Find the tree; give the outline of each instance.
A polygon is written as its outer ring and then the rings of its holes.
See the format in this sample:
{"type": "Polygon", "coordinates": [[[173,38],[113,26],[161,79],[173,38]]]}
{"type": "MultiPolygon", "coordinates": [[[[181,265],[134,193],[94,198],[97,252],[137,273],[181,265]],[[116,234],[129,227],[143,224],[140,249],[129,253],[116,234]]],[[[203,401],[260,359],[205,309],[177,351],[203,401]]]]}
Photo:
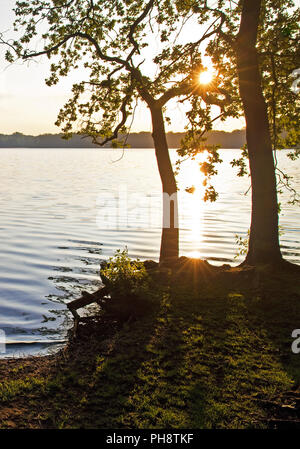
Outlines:
{"type": "MultiPolygon", "coordinates": [[[[246,122],[246,132],[252,184],[252,213],[249,246],[246,263],[252,264],[281,262],[282,257],[279,245],[278,226],[278,209],[275,168],[273,156],[273,148],[276,150],[276,139],[280,137],[276,129],[277,123],[275,104],[271,105],[270,110],[275,116],[273,120],[273,138],[275,145],[273,146],[267,104],[263,94],[263,85],[258,52],[256,47],[258,38],[260,19],[261,15],[265,16],[266,12],[262,10],[262,0],[245,0],[242,5],[240,28],[235,41],[240,93],[244,110],[246,122]]],[[[270,54],[273,82],[275,87],[276,82],[275,53],[270,54]]],[[[275,102],[275,91],[271,100],[275,102]]],[[[285,2],[287,7],[289,2],[285,2]]]]}
{"type": "MultiPolygon", "coordinates": [[[[247,138],[252,186],[252,215],[248,254],[245,262],[250,264],[283,262],[278,241],[278,206],[276,187],[279,192],[282,186],[288,188],[292,195],[291,203],[298,202],[296,192],[290,185],[290,178],[277,167],[276,150],[297,145],[299,141],[299,130],[297,123],[299,112],[299,100],[291,88],[291,76],[294,69],[300,65],[299,50],[299,42],[297,36],[299,25],[300,10],[292,9],[295,2],[285,1],[256,1],[252,2],[244,1],[242,5],[240,27],[235,44],[240,93],[243,104],[247,126],[247,138]]],[[[289,153],[290,158],[296,158],[300,152],[289,153]]]]}
{"type": "Polygon", "coordinates": [[[126,135],[128,119],[134,112],[136,100],[145,102],[151,113],[154,147],[163,190],[163,228],[160,255],[161,262],[178,256],[177,187],[168,149],[165,130],[165,107],[170,100],[178,98],[191,104],[191,118],[194,109],[201,102],[201,132],[211,129],[210,104],[218,104],[224,117],[231,112],[226,110],[229,98],[221,85],[199,86],[198,76],[203,67],[199,51],[200,45],[220,31],[224,22],[223,16],[212,20],[208,28],[193,40],[189,37],[180,41],[181,31],[191,17],[190,12],[177,11],[176,2],[151,0],[147,2],[140,0],[55,0],[41,1],[16,1],[15,32],[22,32],[14,41],[4,42],[11,47],[5,57],[11,62],[18,58],[29,60],[45,54],[53,59],[50,78],[46,81],[49,86],[57,83],[60,77],[67,76],[71,70],[81,67],[89,75],[88,80],[82,80],[73,86],[73,96],[59,113],[57,125],[62,127],[67,138],[76,132],[93,137],[94,142],[100,145],[117,140],[120,134],[126,135]],[[149,46],[149,35],[159,37],[159,50],[156,54],[149,46]],[[30,46],[38,45],[36,39],[42,37],[44,45],[38,50],[31,50],[30,46]],[[152,62],[147,65],[147,58],[152,62]]]}
{"type": "Polygon", "coordinates": [[[261,75],[258,58],[258,53],[256,48],[261,6],[261,0],[245,0],[242,6],[240,26],[235,43],[240,94],[242,100],[246,123],[246,135],[249,158],[252,187],[252,212],[249,245],[246,263],[253,264],[278,262],[282,258],[279,245],[278,222],[278,212],[276,178],[274,166],[273,151],[266,103],[263,95],[261,75]]]}
{"type": "MultiPolygon", "coordinates": [[[[195,4],[180,2],[185,11],[189,9],[202,17],[205,11],[209,16],[222,17],[225,25],[209,43],[206,49],[207,54],[211,57],[217,71],[222,72],[226,88],[231,82],[231,97],[234,105],[244,113],[246,124],[247,150],[243,154],[249,157],[252,191],[252,210],[249,246],[245,263],[253,265],[262,264],[274,264],[282,261],[278,233],[278,211],[277,188],[283,185],[289,189],[293,196],[291,201],[296,202],[295,190],[291,187],[288,176],[279,170],[273,156],[277,149],[293,146],[299,143],[300,132],[297,124],[299,115],[299,100],[291,88],[291,75],[300,65],[300,50],[297,35],[299,28],[300,9],[295,9],[294,2],[287,0],[242,0],[237,2],[223,1],[213,2],[214,6],[208,7],[210,2],[206,1],[195,4]]],[[[244,175],[246,165],[243,157],[233,161],[231,165],[240,167],[239,175],[244,175]]],[[[195,155],[195,148],[188,144],[183,153],[195,155]]],[[[300,152],[294,152],[289,155],[294,159],[300,152]]]]}

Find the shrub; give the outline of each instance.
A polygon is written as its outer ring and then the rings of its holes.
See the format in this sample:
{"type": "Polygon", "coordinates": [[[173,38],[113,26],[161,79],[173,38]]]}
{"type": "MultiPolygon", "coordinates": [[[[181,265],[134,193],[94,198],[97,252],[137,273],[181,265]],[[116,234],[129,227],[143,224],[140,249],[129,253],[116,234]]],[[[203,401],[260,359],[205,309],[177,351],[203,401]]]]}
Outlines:
{"type": "Polygon", "coordinates": [[[138,316],[149,310],[151,292],[150,289],[150,278],[143,263],[139,259],[135,260],[130,259],[126,246],[124,250],[117,250],[114,256],[106,262],[102,263],[100,273],[102,279],[109,292],[110,297],[103,306],[106,310],[117,315],[121,319],[125,319],[138,316]]]}

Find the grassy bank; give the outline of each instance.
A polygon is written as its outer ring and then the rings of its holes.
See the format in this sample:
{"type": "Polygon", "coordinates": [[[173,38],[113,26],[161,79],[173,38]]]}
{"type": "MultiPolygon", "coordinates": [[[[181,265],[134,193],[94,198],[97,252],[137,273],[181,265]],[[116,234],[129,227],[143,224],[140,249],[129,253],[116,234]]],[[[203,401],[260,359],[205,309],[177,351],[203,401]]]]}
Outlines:
{"type": "Polygon", "coordinates": [[[299,426],[300,414],[300,356],[291,352],[292,330],[300,327],[300,287],[297,274],[271,273],[260,273],[245,269],[212,269],[206,263],[189,261],[176,272],[166,270],[153,283],[152,307],[146,315],[121,323],[113,314],[103,313],[80,324],[78,334],[60,354],[50,357],[5,361],[0,361],[0,428],[6,428],[156,428],[254,428],[299,426]]]}

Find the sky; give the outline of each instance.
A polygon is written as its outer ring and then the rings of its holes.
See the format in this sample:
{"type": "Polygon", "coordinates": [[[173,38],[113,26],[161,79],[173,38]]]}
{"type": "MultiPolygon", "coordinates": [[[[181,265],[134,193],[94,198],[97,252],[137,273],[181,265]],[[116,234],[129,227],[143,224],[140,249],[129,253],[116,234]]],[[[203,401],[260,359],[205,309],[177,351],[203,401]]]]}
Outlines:
{"type": "MultiPolygon", "coordinates": [[[[10,64],[5,60],[6,47],[0,46],[0,110],[1,114],[0,133],[5,134],[11,134],[15,132],[21,132],[25,134],[36,135],[46,133],[57,133],[61,130],[54,124],[59,110],[69,98],[72,84],[76,80],[75,76],[69,76],[61,80],[56,86],[48,87],[44,81],[49,73],[49,60],[44,56],[35,61],[10,64]]],[[[9,32],[12,26],[14,16],[12,9],[16,0],[0,0],[0,32],[9,32]]],[[[147,131],[151,132],[151,125],[150,114],[146,107],[141,104],[136,109],[135,118],[131,128],[131,132],[147,131]]],[[[183,108],[176,102],[171,102],[168,114],[172,117],[172,124],[167,127],[167,131],[180,132],[184,131],[184,121],[185,113],[183,108]]],[[[244,119],[229,119],[225,122],[216,122],[214,129],[219,129],[230,131],[244,127],[244,119]]]]}

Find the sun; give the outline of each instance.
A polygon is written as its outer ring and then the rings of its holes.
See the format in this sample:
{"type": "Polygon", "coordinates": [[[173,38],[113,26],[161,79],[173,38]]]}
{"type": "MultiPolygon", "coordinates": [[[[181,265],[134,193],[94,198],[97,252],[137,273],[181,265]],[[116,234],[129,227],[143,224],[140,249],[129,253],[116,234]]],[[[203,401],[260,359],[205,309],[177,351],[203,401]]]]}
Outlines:
{"type": "Polygon", "coordinates": [[[189,257],[193,259],[199,259],[201,258],[201,254],[200,251],[196,250],[194,251],[193,251],[189,253],[188,254],[189,257]]]}
{"type": "Polygon", "coordinates": [[[202,84],[208,84],[212,82],[213,78],[213,73],[207,70],[202,72],[199,75],[199,83],[202,84]]]}

